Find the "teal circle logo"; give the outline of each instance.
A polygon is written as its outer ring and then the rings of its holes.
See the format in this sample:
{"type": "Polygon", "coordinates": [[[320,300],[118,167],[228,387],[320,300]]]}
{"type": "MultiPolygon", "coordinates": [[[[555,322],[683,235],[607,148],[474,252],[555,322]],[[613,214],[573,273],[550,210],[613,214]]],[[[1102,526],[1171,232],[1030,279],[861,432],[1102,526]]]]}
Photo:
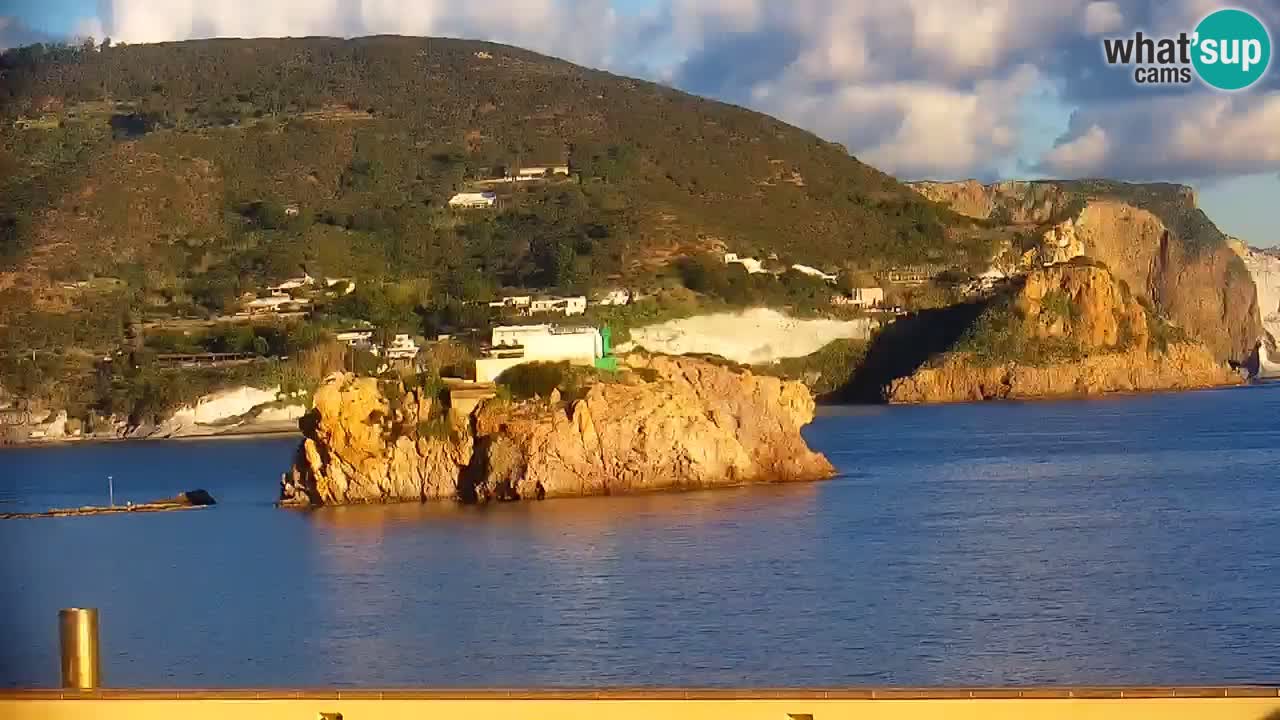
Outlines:
{"type": "Polygon", "coordinates": [[[1193,63],[1201,79],[1214,88],[1230,91],[1244,89],[1256,83],[1266,71],[1271,58],[1271,39],[1265,26],[1250,13],[1236,9],[1225,9],[1214,12],[1203,19],[1197,27],[1193,63]]]}

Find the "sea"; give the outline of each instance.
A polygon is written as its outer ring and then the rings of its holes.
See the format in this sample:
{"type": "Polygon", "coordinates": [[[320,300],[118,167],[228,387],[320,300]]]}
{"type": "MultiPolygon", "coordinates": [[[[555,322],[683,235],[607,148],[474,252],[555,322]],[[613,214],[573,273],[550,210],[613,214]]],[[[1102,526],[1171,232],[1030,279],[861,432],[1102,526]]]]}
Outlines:
{"type": "Polygon", "coordinates": [[[203,487],[219,500],[215,507],[172,513],[0,521],[0,686],[49,687],[58,684],[57,611],[69,606],[100,609],[103,683],[115,687],[769,687],[1275,683],[1280,676],[1280,383],[1225,390],[1082,400],[905,407],[825,407],[804,434],[840,471],[835,479],[818,483],[464,507],[449,503],[287,510],[272,505],[299,438],[88,443],[0,450],[0,513],[107,503],[109,478],[116,502],[145,501],[203,487]]]}

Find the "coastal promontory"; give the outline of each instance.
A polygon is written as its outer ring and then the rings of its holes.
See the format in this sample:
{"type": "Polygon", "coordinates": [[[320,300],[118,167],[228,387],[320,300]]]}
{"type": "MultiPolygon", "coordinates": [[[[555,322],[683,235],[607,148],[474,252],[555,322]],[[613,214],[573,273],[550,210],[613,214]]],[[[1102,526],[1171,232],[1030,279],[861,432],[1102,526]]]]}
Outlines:
{"type": "Polygon", "coordinates": [[[1101,264],[1082,257],[1072,262],[1034,271],[983,306],[953,344],[912,371],[887,383],[883,398],[892,403],[928,403],[1205,388],[1243,383],[1242,375],[1158,312],[1101,264]]]}
{"type": "Polygon", "coordinates": [[[530,383],[500,392],[470,411],[451,399],[450,391],[432,382],[384,381],[335,373],[315,393],[313,410],[302,420],[304,436],[292,468],[282,477],[281,504],[318,505],[439,500],[477,501],[555,498],[824,479],[835,473],[827,459],[809,449],[799,430],[814,418],[815,402],[805,386],[698,358],[633,354],[622,357],[618,373],[554,366],[530,366],[522,369],[530,383]]]}

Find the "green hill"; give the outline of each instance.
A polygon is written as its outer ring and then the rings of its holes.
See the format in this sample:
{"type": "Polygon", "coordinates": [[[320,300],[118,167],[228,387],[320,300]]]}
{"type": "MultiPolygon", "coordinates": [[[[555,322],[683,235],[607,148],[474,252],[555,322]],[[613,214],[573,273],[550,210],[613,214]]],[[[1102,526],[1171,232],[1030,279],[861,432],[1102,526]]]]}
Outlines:
{"type": "MultiPolygon", "coordinates": [[[[492,298],[501,288],[588,290],[617,285],[659,287],[683,282],[696,256],[724,249],[834,270],[924,263],[976,266],[989,256],[989,240],[967,230],[976,225],[850,156],[844,148],[758,113],[502,45],[436,38],[377,37],[358,39],[216,40],[115,47],[31,46],[0,55],[0,388],[16,396],[103,399],[149,392],[140,380],[92,370],[146,320],[215,317],[238,307],[244,294],[299,273],[356,279],[358,292],[334,303],[336,317],[361,317],[407,329],[445,325],[467,312],[465,302],[492,298]],[[527,166],[569,165],[570,175],[517,183],[481,183],[527,166]],[[458,211],[446,204],[455,191],[496,190],[498,209],[458,211]]],[[[316,337],[314,328],[280,327],[252,334],[225,328],[160,337],[157,350],[262,350],[295,355],[316,337]]],[[[743,299],[759,298],[774,290],[728,276],[715,281],[743,299]]],[[[784,300],[813,294],[802,276],[778,294],[784,300]]]]}
{"type": "Polygon", "coordinates": [[[833,267],[852,259],[881,263],[958,262],[983,254],[945,232],[955,217],[829,142],[765,116],[656,85],[587,69],[511,47],[461,40],[379,37],[362,39],[218,40],[86,50],[29,48],[4,54],[5,91],[0,220],[5,265],[60,280],[105,276],[124,278],[130,288],[215,307],[249,286],[295,273],[301,263],[326,274],[384,278],[430,278],[481,294],[497,286],[578,287],[619,275],[660,268],[672,257],[723,244],[743,253],[775,252],[796,262],[833,267]],[[501,212],[455,213],[445,207],[452,193],[504,169],[560,163],[573,168],[567,181],[498,189],[504,196],[501,212]]]}

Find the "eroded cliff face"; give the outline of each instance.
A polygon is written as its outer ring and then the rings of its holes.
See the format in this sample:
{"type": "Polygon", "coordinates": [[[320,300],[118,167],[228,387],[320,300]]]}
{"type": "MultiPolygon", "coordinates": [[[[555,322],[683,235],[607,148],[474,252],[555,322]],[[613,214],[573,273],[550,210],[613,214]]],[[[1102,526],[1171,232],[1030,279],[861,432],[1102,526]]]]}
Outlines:
{"type": "Polygon", "coordinates": [[[823,479],[835,472],[824,456],[810,451],[799,430],[813,418],[814,400],[804,385],[740,371],[691,358],[633,355],[623,357],[624,371],[612,382],[596,382],[569,402],[558,396],[515,403],[494,400],[484,403],[470,416],[440,412],[435,399],[412,389],[393,402],[374,380],[334,375],[315,393],[315,407],[303,422],[304,437],[293,467],[282,479],[281,503],[311,505],[449,499],[531,499],[823,479]]]}
{"type": "Polygon", "coordinates": [[[1093,266],[1061,265],[1034,271],[1028,275],[1013,304],[1017,311],[1027,322],[1027,330],[1039,338],[1058,338],[1070,340],[1089,352],[1112,349],[1123,343],[1145,348],[1149,337],[1149,330],[1146,312],[1137,299],[1118,284],[1107,270],[1093,266]]]}
{"type": "Polygon", "coordinates": [[[946,353],[907,376],[892,381],[885,390],[886,399],[893,403],[934,403],[1200,388],[1239,384],[1244,378],[1201,344],[1182,337],[1178,329],[1149,314],[1138,299],[1104,268],[1074,263],[1031,271],[1015,294],[990,308],[973,326],[982,337],[962,339],[955,351],[946,353]]]}
{"type": "MultiPolygon", "coordinates": [[[[1150,299],[1157,309],[1206,345],[1216,358],[1238,364],[1248,362],[1262,330],[1257,296],[1247,269],[1222,234],[1196,206],[1195,192],[1189,187],[1164,184],[1136,185],[1096,181],[1064,182],[1007,182],[988,185],[968,181],[957,183],[916,183],[911,186],[927,197],[971,217],[1000,222],[1060,240],[1069,254],[1082,254],[1107,264],[1118,279],[1124,280],[1133,291],[1150,299]]],[[[1049,249],[1045,262],[1063,262],[1062,252],[1049,249]]]]}

